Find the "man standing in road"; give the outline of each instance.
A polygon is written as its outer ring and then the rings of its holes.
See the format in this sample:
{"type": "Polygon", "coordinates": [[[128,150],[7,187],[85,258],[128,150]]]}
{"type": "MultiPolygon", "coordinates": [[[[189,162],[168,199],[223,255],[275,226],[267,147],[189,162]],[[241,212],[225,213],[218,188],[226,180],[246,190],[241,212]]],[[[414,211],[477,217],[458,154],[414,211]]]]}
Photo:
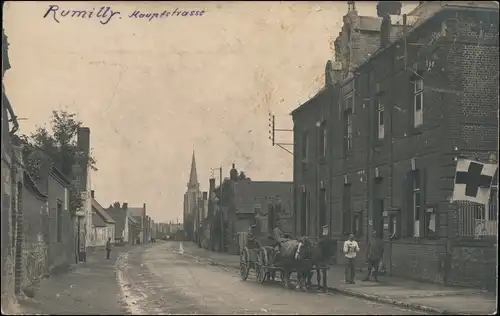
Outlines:
{"type": "Polygon", "coordinates": [[[372,275],[377,283],[378,281],[378,273],[380,260],[382,259],[384,250],[384,244],[382,239],[378,235],[376,231],[373,231],[373,237],[368,245],[367,253],[366,257],[368,262],[368,273],[366,277],[363,281],[368,281],[372,275]]]}
{"type": "Polygon", "coordinates": [[[110,259],[111,247],[111,238],[109,237],[107,242],[106,243],[106,259],[110,259]]]}
{"type": "Polygon", "coordinates": [[[345,270],[345,282],[348,284],[354,284],[355,274],[355,258],[360,249],[358,243],[354,239],[354,235],[350,233],[349,239],[344,242],[343,251],[345,255],[347,262],[345,270]]]}

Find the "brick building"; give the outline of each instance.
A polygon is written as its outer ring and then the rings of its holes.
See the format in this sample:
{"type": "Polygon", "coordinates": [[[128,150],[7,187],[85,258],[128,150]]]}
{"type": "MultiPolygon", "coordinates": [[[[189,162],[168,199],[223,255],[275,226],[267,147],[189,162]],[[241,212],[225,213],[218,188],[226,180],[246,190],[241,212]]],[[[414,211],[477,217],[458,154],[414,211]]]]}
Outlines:
{"type": "MultiPolygon", "coordinates": [[[[479,205],[450,204],[449,200],[453,189],[455,166],[454,157],[461,155],[485,161],[496,160],[498,153],[498,8],[494,3],[466,4],[459,2],[421,2],[419,6],[405,16],[398,16],[397,9],[379,6],[380,31],[378,47],[364,47],[364,51],[371,51],[369,59],[349,67],[349,52],[336,52],[336,62],[327,64],[327,84],[323,91],[294,111],[294,178],[297,202],[295,227],[304,226],[310,236],[317,234],[322,218],[321,196],[314,187],[325,188],[329,195],[329,215],[330,234],[341,243],[349,232],[354,232],[364,248],[372,230],[379,232],[386,241],[385,263],[392,275],[438,283],[494,288],[496,272],[497,204],[493,197],[488,211],[479,205]],[[323,124],[330,127],[328,142],[316,131],[316,137],[303,136],[310,130],[321,129],[323,124]],[[486,220],[488,229],[476,230],[478,219],[486,220]],[[314,177],[309,168],[329,177],[314,177]],[[323,141],[331,148],[327,151],[321,150],[323,141]],[[326,166],[322,165],[322,155],[328,155],[326,166]],[[303,217],[315,224],[303,224],[303,217]]],[[[338,45],[339,50],[360,47],[352,45],[338,45]]]]}

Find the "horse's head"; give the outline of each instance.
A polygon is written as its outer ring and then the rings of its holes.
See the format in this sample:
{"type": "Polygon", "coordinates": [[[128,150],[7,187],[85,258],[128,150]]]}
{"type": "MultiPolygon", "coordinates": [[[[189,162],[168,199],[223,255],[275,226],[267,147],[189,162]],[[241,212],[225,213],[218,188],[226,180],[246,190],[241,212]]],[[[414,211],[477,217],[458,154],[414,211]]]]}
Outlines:
{"type": "Polygon", "coordinates": [[[298,239],[298,244],[297,249],[295,255],[295,260],[299,260],[307,258],[311,256],[311,250],[312,246],[310,241],[309,241],[307,237],[302,237],[298,239]]]}

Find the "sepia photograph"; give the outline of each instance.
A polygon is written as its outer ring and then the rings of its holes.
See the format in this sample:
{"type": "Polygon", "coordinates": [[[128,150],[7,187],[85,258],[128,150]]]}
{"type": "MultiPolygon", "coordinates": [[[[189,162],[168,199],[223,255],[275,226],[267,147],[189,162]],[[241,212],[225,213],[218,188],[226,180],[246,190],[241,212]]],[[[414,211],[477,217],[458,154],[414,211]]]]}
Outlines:
{"type": "Polygon", "coordinates": [[[4,1],[2,26],[1,313],[8,315],[485,315],[497,313],[498,263],[499,1],[4,1]]]}

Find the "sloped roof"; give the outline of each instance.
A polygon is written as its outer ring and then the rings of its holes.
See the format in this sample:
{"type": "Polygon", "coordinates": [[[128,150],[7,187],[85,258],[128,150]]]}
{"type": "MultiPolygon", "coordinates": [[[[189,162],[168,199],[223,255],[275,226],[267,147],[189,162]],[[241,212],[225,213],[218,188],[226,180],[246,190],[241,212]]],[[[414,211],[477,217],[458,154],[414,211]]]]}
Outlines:
{"type": "Polygon", "coordinates": [[[101,217],[94,212],[92,214],[92,225],[94,225],[96,227],[104,227],[108,226],[106,224],[101,217]]]}
{"type": "Polygon", "coordinates": [[[111,224],[115,223],[115,221],[94,198],[91,198],[91,200],[92,210],[98,214],[106,223],[110,223],[111,224]]]}
{"type": "Polygon", "coordinates": [[[129,215],[128,220],[129,220],[131,224],[136,225],[140,224],[132,217],[130,216],[129,215]]]}
{"type": "Polygon", "coordinates": [[[142,207],[130,207],[128,208],[130,216],[134,216],[145,217],[145,209],[142,207]]]}

